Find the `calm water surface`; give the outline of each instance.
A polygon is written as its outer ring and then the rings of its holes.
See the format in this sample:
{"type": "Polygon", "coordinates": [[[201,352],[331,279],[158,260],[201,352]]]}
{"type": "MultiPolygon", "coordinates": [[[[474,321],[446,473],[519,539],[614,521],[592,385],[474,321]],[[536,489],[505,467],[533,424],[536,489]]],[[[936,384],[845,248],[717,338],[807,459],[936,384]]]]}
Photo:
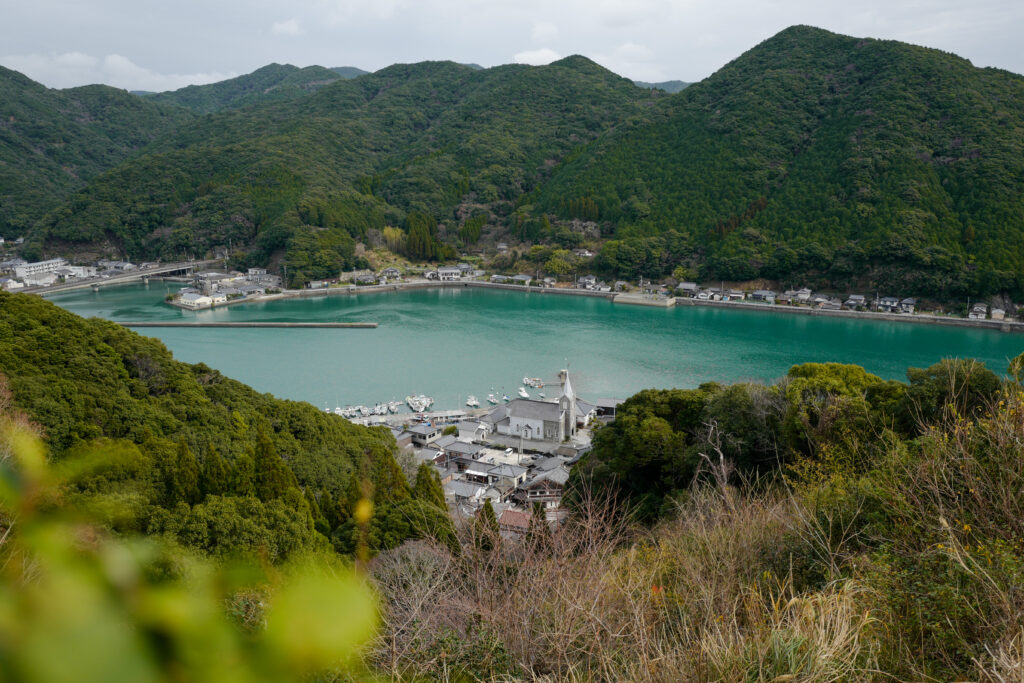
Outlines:
{"type": "Polygon", "coordinates": [[[322,297],[240,305],[198,312],[182,311],[162,303],[164,296],[182,285],[158,282],[69,292],[48,298],[79,315],[126,321],[165,320],[366,321],[379,323],[378,329],[141,329],[141,333],[161,339],[179,360],[204,363],[259,390],[325,407],[402,399],[411,392],[435,396],[435,408],[456,408],[474,393],[483,404],[489,391],[514,395],[524,375],[552,381],[568,362],[578,393],[586,398],[626,397],[644,388],[694,387],[705,381],[770,380],[783,375],[791,365],[807,361],[856,363],[885,378],[903,379],[907,366],[927,366],[943,357],[975,357],[1002,374],[1010,358],[1024,351],[1024,335],[976,329],[697,307],[661,309],[614,304],[603,299],[475,289],[444,289],[322,297]]]}

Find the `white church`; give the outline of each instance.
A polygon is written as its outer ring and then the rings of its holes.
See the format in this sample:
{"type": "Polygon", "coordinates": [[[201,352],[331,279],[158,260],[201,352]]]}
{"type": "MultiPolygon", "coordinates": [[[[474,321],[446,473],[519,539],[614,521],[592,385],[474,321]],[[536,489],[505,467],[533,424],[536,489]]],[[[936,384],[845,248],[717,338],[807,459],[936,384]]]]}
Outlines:
{"type": "Polygon", "coordinates": [[[595,406],[580,399],[576,396],[567,370],[561,370],[559,374],[561,392],[557,400],[546,401],[520,398],[496,407],[485,417],[481,421],[491,426],[492,430],[500,434],[518,437],[522,437],[527,440],[539,440],[553,442],[560,442],[573,439],[579,427],[586,425],[595,413],[595,406]]]}

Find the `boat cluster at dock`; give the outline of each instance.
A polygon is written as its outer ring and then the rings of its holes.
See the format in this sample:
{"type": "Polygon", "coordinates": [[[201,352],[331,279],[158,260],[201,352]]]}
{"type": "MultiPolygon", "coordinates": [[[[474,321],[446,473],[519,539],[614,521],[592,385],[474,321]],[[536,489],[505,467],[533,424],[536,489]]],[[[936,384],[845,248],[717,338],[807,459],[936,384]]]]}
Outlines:
{"type": "Polygon", "coordinates": [[[351,406],[342,407],[338,406],[333,409],[325,408],[325,412],[341,416],[349,419],[361,416],[366,417],[373,415],[386,415],[390,413],[397,413],[401,407],[401,403],[397,401],[378,403],[371,407],[363,405],[351,406]]]}
{"type": "MultiPolygon", "coordinates": [[[[539,389],[543,388],[544,384],[542,380],[538,378],[523,377],[523,386],[518,388],[518,392],[519,397],[526,399],[532,398],[525,388],[527,386],[539,389]]],[[[508,394],[503,392],[500,400],[493,390],[487,396],[487,402],[492,405],[498,404],[500,402],[507,402],[511,400],[508,394]]],[[[480,403],[475,395],[470,395],[465,404],[470,407],[479,407],[480,403]]],[[[544,399],[546,394],[539,392],[539,398],[544,399]]]]}
{"type": "MultiPolygon", "coordinates": [[[[398,401],[376,403],[372,408],[365,405],[347,406],[343,408],[338,406],[333,409],[325,408],[324,412],[341,416],[350,419],[361,417],[382,416],[399,412],[402,407],[402,402],[398,401]]],[[[412,413],[421,413],[430,409],[435,402],[432,397],[422,394],[406,396],[405,402],[412,413]]],[[[544,387],[544,382],[538,378],[523,377],[523,385],[518,388],[518,396],[525,399],[532,398],[525,387],[540,389],[544,387]]],[[[486,399],[489,404],[493,405],[511,400],[510,396],[502,391],[500,399],[492,388],[486,399]]],[[[481,404],[475,395],[469,395],[466,402],[467,407],[478,408],[481,404]]],[[[544,399],[546,395],[542,392],[538,392],[539,399],[544,399]]]]}

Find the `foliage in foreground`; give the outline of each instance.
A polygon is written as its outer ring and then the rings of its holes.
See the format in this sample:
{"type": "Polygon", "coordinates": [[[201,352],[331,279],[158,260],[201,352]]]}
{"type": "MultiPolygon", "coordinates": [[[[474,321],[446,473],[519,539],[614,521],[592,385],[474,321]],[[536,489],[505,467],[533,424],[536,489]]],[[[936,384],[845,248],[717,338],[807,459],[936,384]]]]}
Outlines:
{"type": "Polygon", "coordinates": [[[375,599],[369,587],[350,568],[328,557],[295,558],[290,565],[277,569],[248,562],[212,562],[157,538],[115,534],[64,499],[69,475],[79,477],[104,465],[99,458],[69,459],[50,466],[30,422],[5,404],[0,406],[0,607],[0,676],[3,680],[100,682],[115,681],[254,681],[304,680],[311,674],[330,672],[331,677],[362,672],[358,650],[372,634],[377,619],[375,599]]]}

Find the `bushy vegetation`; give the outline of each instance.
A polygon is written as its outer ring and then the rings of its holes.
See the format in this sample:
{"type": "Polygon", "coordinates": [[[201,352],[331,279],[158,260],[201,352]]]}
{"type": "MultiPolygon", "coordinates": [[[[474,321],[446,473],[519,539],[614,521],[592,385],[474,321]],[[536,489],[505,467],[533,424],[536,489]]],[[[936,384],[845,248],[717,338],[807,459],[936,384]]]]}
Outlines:
{"type": "Polygon", "coordinates": [[[448,518],[413,494],[394,458],[394,439],[385,428],[367,429],[322,412],[309,404],[280,400],[255,391],[207,367],[176,362],[163,344],[99,319],[84,320],[36,297],[0,293],[0,371],[17,407],[40,427],[54,459],[88,460],[91,454],[106,454],[105,465],[71,481],[68,495],[78,507],[97,507],[113,530],[161,535],[187,547],[222,557],[258,552],[275,562],[303,552],[335,548],[349,555],[364,547],[367,553],[397,545],[407,538],[427,535],[444,539],[450,532],[448,518]],[[361,505],[372,511],[368,534],[359,533],[354,514],[361,505]],[[109,500],[117,501],[116,510],[103,511],[109,500]]]}

